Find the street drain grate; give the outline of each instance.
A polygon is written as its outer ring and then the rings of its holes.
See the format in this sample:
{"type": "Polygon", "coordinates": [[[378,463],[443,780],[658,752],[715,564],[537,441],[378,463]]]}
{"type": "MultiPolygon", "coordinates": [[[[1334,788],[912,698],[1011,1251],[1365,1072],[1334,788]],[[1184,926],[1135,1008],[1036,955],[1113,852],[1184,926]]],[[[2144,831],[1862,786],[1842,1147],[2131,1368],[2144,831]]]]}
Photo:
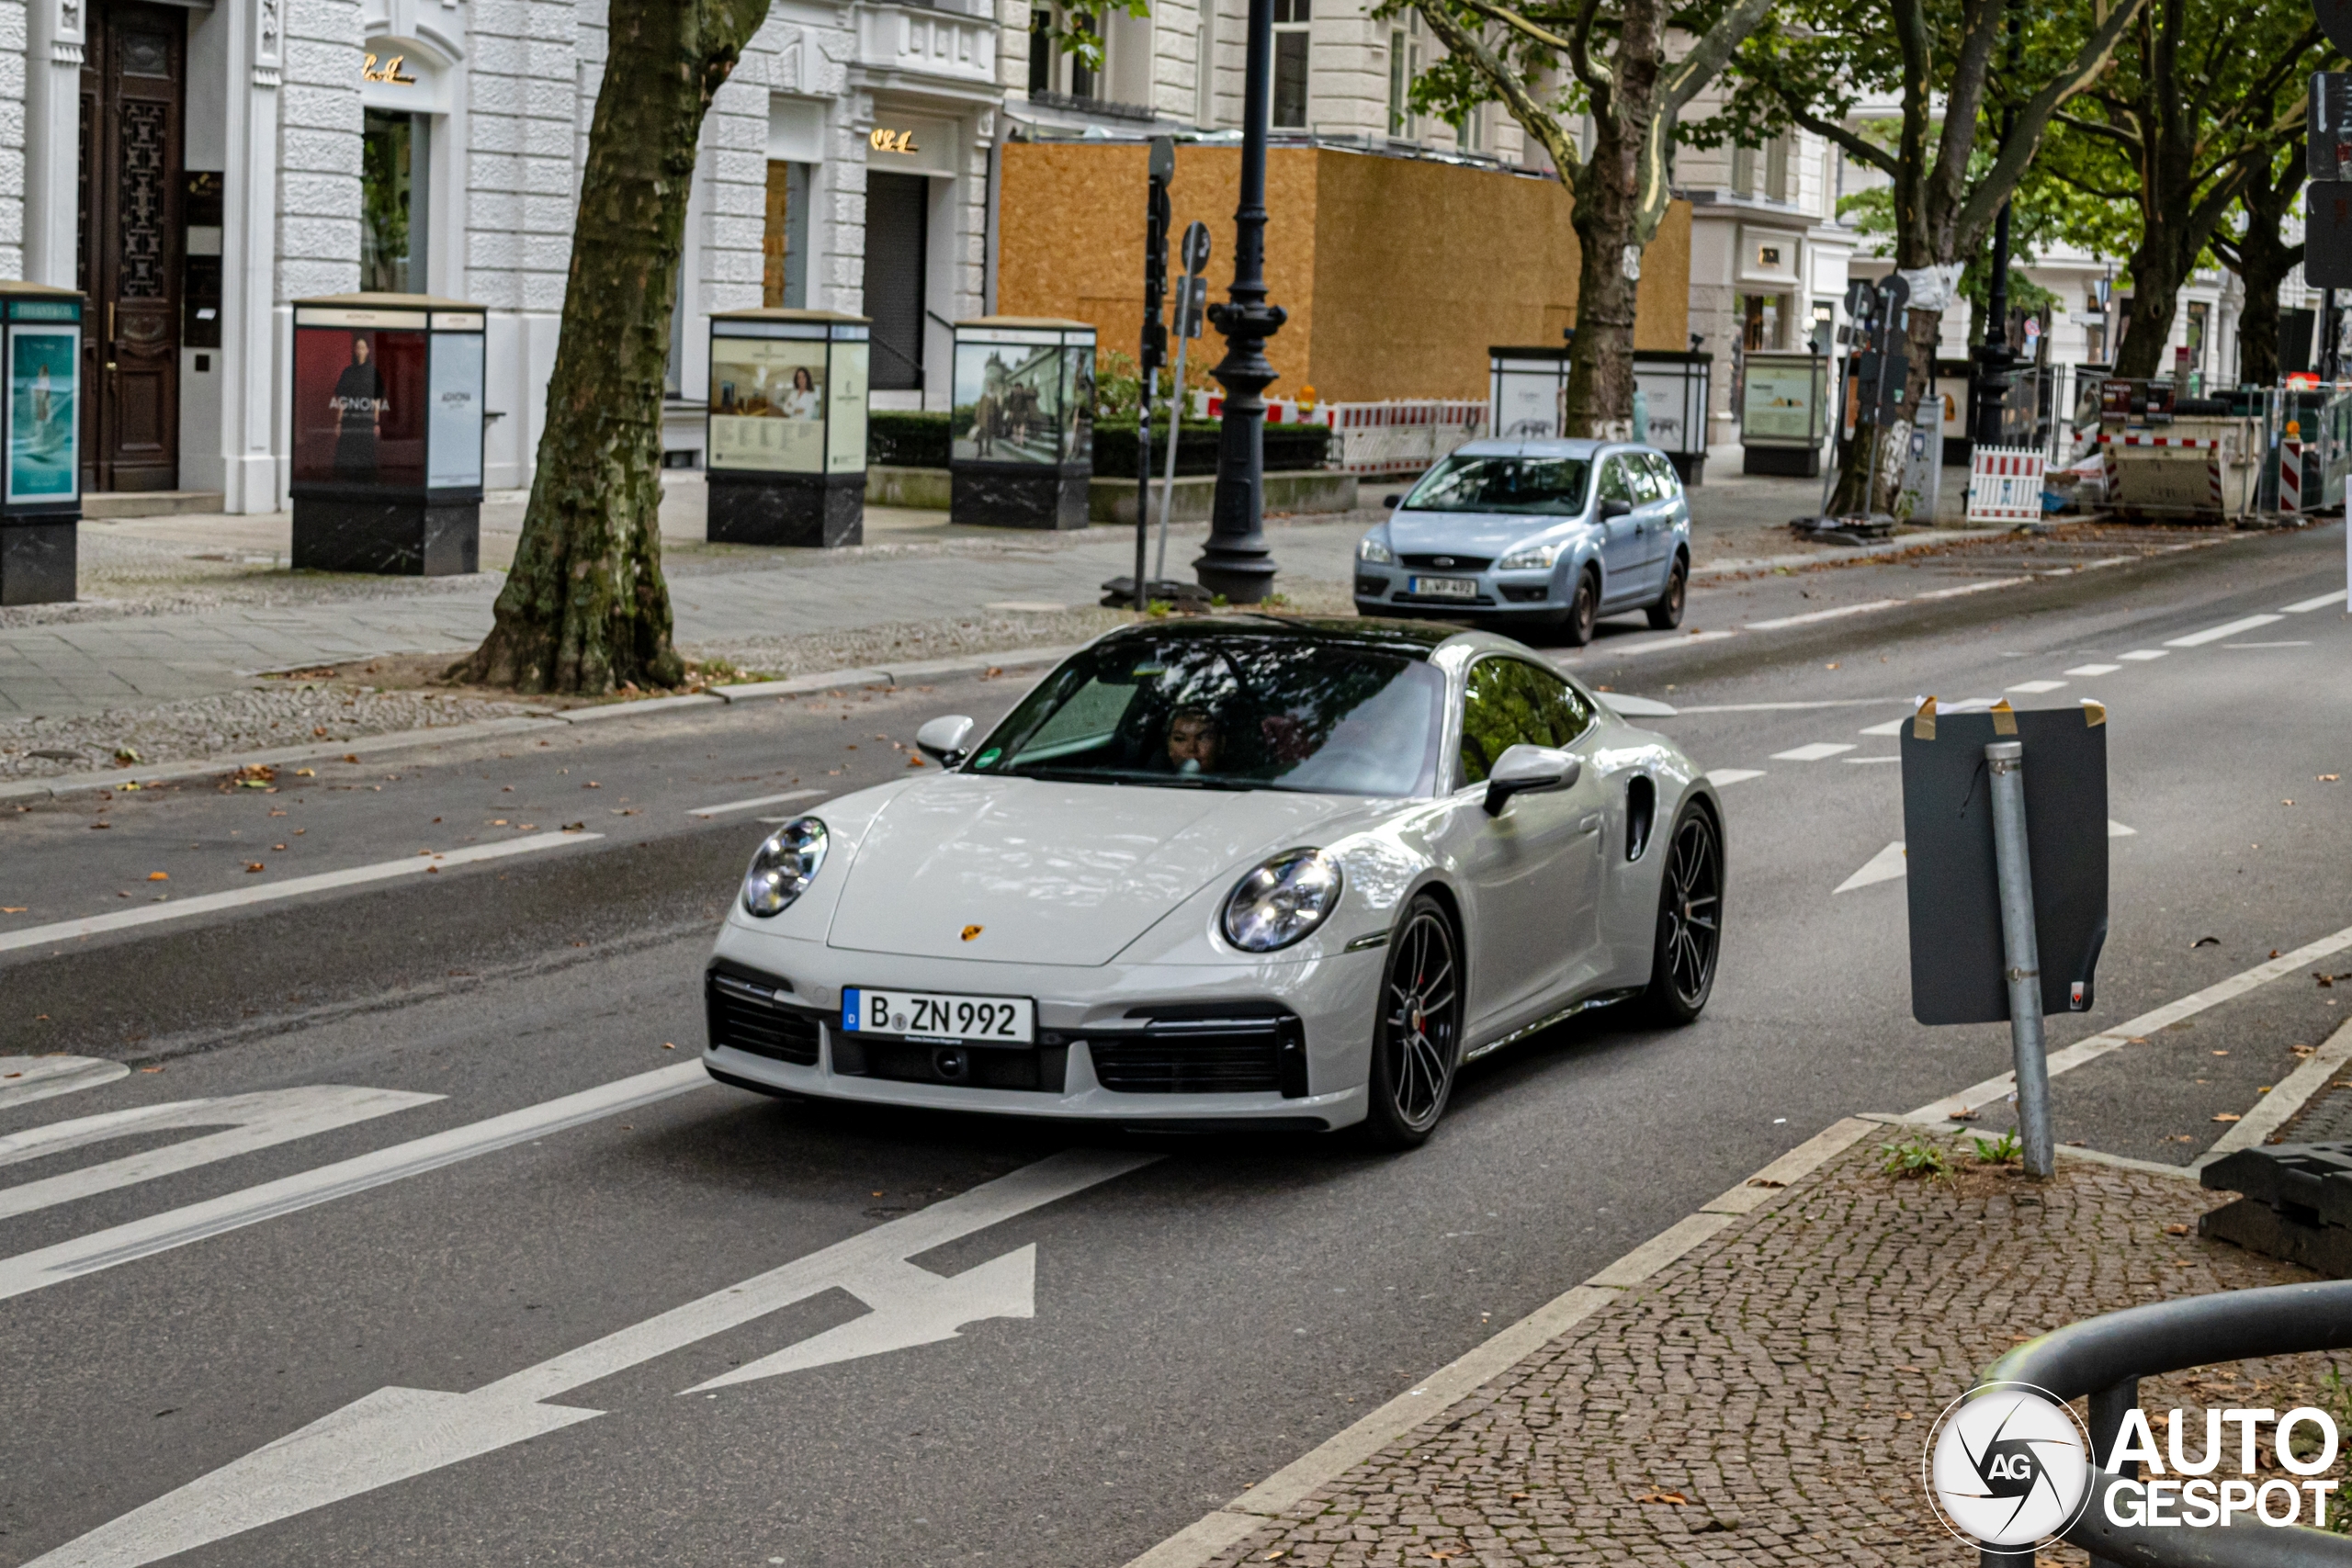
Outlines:
{"type": "Polygon", "coordinates": [[[2352,1078],[2338,1077],[2314,1098],[2269,1141],[2278,1143],[2308,1144],[2352,1139],[2352,1078]]]}

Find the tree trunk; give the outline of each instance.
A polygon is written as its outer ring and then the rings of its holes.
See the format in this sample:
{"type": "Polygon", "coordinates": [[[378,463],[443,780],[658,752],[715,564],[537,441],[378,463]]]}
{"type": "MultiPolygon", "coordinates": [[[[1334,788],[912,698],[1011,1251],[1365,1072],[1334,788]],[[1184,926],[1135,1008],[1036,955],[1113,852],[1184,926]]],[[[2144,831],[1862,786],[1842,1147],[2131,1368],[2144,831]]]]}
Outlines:
{"type": "Polygon", "coordinates": [[[2176,312],[2177,295],[2183,280],[2180,271],[2174,266],[2168,235],[2161,231],[2146,235],[2129,259],[2129,270],[2132,284],[2130,310],[2112,375],[2127,379],[2159,379],[2166,373],[2162,362],[2176,312]]]}
{"type": "Polygon", "coordinates": [[[661,559],[659,520],[662,410],[684,220],[701,126],[713,96],[767,11],[767,0],[610,0],[608,59],[592,127],[544,433],[517,554],[495,608],[495,626],[481,647],[451,671],[461,679],[535,693],[604,694],[628,683],[671,687],[682,679],[661,559]]]}
{"type": "Polygon", "coordinates": [[[1641,247],[1635,237],[1636,203],[1631,192],[1618,187],[1600,165],[1597,157],[1577,186],[1572,223],[1579,242],[1580,255],[1576,333],[1571,348],[1563,430],[1567,435],[1609,440],[1631,439],[1634,383],[1633,357],[1641,247]]]}
{"type": "Polygon", "coordinates": [[[2302,259],[2305,247],[2283,243],[2280,221],[2292,208],[2303,182],[2303,150],[2300,141],[2290,147],[2285,175],[2274,181],[2264,173],[2250,180],[2241,199],[2247,224],[2228,256],[2245,288],[2245,302],[2240,319],[2239,382],[2259,386],[2275,385],[2280,378],[2279,349],[2280,289],[2285,278],[2302,259]]]}

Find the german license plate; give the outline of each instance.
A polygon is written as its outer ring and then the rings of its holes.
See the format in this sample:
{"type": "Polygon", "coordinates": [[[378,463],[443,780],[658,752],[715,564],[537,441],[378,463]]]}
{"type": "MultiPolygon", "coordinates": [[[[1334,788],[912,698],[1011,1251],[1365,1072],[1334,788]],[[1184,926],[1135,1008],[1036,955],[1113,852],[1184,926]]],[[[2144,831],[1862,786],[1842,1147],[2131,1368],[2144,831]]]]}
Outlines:
{"type": "Polygon", "coordinates": [[[845,1032],[975,1043],[1026,1045],[1034,1043],[1034,1002],[1028,998],[844,988],[842,1027],[845,1032]]]}
{"type": "Polygon", "coordinates": [[[1478,581],[1474,579],[1442,577],[1416,577],[1411,580],[1411,592],[1419,595],[1466,599],[1475,599],[1478,592],[1478,581]]]}

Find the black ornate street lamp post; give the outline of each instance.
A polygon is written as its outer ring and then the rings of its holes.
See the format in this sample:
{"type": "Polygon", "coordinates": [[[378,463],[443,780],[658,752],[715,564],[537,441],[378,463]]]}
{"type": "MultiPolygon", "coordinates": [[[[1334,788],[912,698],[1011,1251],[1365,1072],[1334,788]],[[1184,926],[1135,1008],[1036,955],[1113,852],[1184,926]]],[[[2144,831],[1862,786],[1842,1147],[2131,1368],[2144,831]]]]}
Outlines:
{"type": "Polygon", "coordinates": [[[1286,310],[1266,303],[1263,266],[1266,173],[1272,48],[1272,0],[1249,0],[1243,140],[1236,226],[1235,274],[1227,302],[1211,307],[1207,318],[1227,342],[1226,357],[1211,373],[1226,388],[1211,533],[1203,554],[1194,564],[1198,582],[1236,604],[1259,604],[1270,593],[1275,568],[1262,534],[1264,389],[1278,377],[1264,353],[1266,343],[1286,321],[1286,310]]]}

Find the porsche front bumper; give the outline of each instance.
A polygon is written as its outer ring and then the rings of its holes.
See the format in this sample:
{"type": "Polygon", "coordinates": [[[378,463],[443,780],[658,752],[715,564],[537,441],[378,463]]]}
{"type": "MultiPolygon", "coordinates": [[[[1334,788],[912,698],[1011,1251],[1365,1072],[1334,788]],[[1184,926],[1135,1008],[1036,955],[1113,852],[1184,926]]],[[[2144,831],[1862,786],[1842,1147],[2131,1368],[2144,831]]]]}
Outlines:
{"type": "Polygon", "coordinates": [[[1369,951],[1307,961],[1085,967],[939,959],[847,951],[758,931],[731,921],[723,930],[705,980],[709,1034],[704,1063],[717,1078],[750,1089],[886,1105],[1179,1128],[1255,1126],[1305,1130],[1334,1129],[1362,1121],[1383,953],[1369,951]],[[1034,998],[1037,1043],[1026,1048],[968,1046],[953,1061],[937,1043],[864,1040],[841,1031],[842,990],[852,987],[1034,998]]]}

